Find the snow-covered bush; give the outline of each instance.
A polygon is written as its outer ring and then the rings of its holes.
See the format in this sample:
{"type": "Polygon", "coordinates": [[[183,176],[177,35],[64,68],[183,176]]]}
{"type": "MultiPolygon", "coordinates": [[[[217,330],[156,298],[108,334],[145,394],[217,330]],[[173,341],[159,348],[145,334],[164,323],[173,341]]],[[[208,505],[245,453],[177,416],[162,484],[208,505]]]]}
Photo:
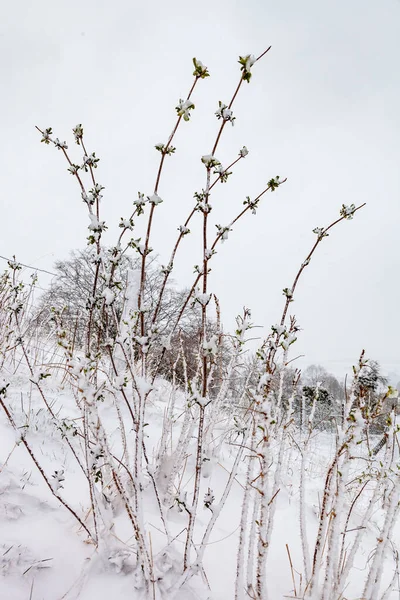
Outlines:
{"type": "Polygon", "coordinates": [[[88,147],[81,123],[73,128],[74,149],[54,136],[51,128],[38,128],[43,143],[56,149],[65,160],[68,173],[74,178],[88,214],[88,250],[84,255],[89,275],[83,282],[82,294],[68,299],[69,307],[51,300],[51,289],[40,310],[53,305],[51,314],[28,320],[30,289],[18,279],[19,265],[13,261],[0,283],[0,355],[6,381],[0,384],[0,404],[15,435],[15,444],[26,449],[50,495],[62,504],[108,570],[130,577],[133,589],[144,598],[175,598],[182,592],[187,598],[194,578],[203,582],[202,597],[208,598],[205,558],[216,523],[228,504],[234,483],[242,486],[235,600],[247,598],[266,600],[273,593],[267,575],[280,495],[298,494],[298,526],[302,560],[298,581],[294,569],[288,586],[297,598],[341,599],[353,572],[358,551],[373,509],[384,492],[380,534],[362,586],[365,600],[390,597],[381,591],[382,559],[391,544],[391,533],[398,511],[399,479],[393,453],[397,431],[394,409],[386,422],[384,459],[377,464],[370,442],[371,429],[391,391],[372,398],[370,391],[376,392],[363,354],[355,371],[351,392],[344,397],[340,413],[332,415],[336,443],[323,468],[323,485],[314,542],[310,541],[306,502],[313,437],[317,428],[317,403],[323,393],[318,383],[307,396],[300,388],[300,374],[290,366],[289,356],[300,330],[291,309],[301,275],[321,243],[341,221],[352,219],[360,207],[342,205],[338,217],[327,227],[315,227],[312,245],[290,286],[283,288],[283,313],[252,359],[246,362],[245,354],[252,324],[250,310],[244,309],[229,337],[222,329],[219,302],[210,287],[209,274],[219,244],[234,237],[235,223],[256,210],[266,193],[274,193],[286,180],[276,176],[268,178],[257,197],[246,197],[239,212],[227,215],[224,225],[212,223],[211,211],[217,183],[228,183],[236,164],[248,156],[247,147],[238,149],[221,164],[220,143],[226,125],[240,118],[231,109],[243,85],[251,81],[253,68],[269,49],[258,57],[241,55],[239,80],[229,104],[219,103],[216,135],[206,155],[199,152],[205,178],[193,188],[194,200],[184,223],[180,225],[168,264],[158,267],[153,259],[153,225],[162,197],[163,175],[167,160],[173,160],[176,130],[195,116],[193,97],[199,83],[209,75],[207,68],[195,58],[193,79],[186,99],[178,99],[175,124],[168,139],[156,145],[160,158],[153,189],[139,193],[119,223],[120,233],[113,247],[104,245],[105,222],[100,211],[107,194],[96,175],[101,171],[100,158],[88,147]],[[175,295],[170,312],[169,284],[177,253],[182,250],[195,214],[200,214],[201,259],[188,292],[175,295]],[[15,363],[29,380],[29,399],[46,410],[21,409],[10,388],[15,363]],[[214,470],[225,458],[228,465],[226,481],[218,493],[208,483],[214,470]],[[74,502],[68,491],[70,464],[83,482],[80,502],[74,502]],[[40,451],[39,430],[52,445],[52,458],[40,451]],[[370,501],[354,520],[354,508],[366,497],[370,501]],[[67,391],[70,401],[58,408],[56,396],[67,391]],[[357,532],[350,543],[347,536],[355,519],[357,532]],[[135,232],[139,221],[144,222],[144,239],[135,232]],[[155,548],[151,537],[155,530],[159,533],[155,548]],[[188,323],[188,310],[197,318],[188,323]],[[298,478],[287,476],[296,469],[298,478]],[[42,334],[35,335],[35,322],[42,334]],[[128,542],[121,542],[121,530],[128,542]]]}

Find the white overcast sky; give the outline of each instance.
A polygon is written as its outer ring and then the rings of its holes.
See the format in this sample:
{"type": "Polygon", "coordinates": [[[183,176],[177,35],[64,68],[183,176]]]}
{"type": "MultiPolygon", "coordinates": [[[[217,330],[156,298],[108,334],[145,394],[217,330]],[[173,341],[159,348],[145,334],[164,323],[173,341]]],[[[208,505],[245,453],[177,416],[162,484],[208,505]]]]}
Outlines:
{"type": "MultiPolygon", "coordinates": [[[[164,201],[157,209],[152,245],[166,263],[176,230],[193,204],[193,192],[204,187],[204,171],[199,158],[211,151],[218,125],[214,113],[220,99],[228,104],[239,77],[238,54],[259,54],[271,44],[272,51],[255,67],[252,83],[244,85],[233,109],[237,118],[235,128],[227,127],[217,157],[227,165],[245,144],[251,153],[238,166],[228,185],[215,186],[213,222],[227,224],[240,208],[246,195],[255,196],[273,175],[288,176],[287,184],[265,199],[256,217],[249,215],[234,230],[213,260],[211,288],[220,297],[227,329],[244,304],[252,309],[254,322],[265,327],[278,320],[283,302],[282,288],[290,286],[295,273],[315,238],[313,227],[326,225],[337,216],[342,203],[368,204],[352,221],[342,223],[328,238],[305,273],[292,308],[303,330],[296,352],[307,355],[301,364],[318,362],[339,375],[353,363],[362,347],[388,371],[400,372],[399,339],[400,256],[399,252],[400,8],[399,0],[302,0],[262,0],[197,2],[117,0],[15,1],[2,5],[0,31],[0,55],[2,90],[0,95],[1,147],[0,254],[46,269],[72,249],[84,246],[88,221],[75,180],[67,173],[62,154],[43,144],[33,126],[52,127],[59,139],[67,139],[76,162],[81,160],[81,149],[72,143],[71,127],[83,122],[88,148],[100,157],[98,180],[106,187],[102,207],[111,245],[120,216],[127,216],[138,190],[152,194],[158,157],[153,144],[165,140],[174,125],[176,100],[186,95],[192,80],[192,59],[194,55],[209,67],[212,77],[200,83],[194,97],[196,108],[190,123],[183,123],[176,138],[177,154],[169,159],[159,192],[164,201]]],[[[199,240],[193,235],[176,264],[175,279],[181,285],[191,284],[193,265],[202,259],[199,240]]]]}

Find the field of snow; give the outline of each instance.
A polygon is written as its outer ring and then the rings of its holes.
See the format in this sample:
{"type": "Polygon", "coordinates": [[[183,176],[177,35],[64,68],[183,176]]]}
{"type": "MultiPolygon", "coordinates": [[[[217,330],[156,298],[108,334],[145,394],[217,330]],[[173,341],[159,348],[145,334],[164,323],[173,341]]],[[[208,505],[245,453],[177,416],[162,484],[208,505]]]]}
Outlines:
{"type": "MultiPolygon", "coordinates": [[[[115,500],[112,511],[104,507],[104,533],[97,549],[64,506],[51,494],[26,449],[2,411],[0,421],[0,598],[8,600],[135,600],[144,597],[137,587],[132,527],[123,506],[115,500]]],[[[154,497],[145,488],[145,523],[150,537],[156,576],[162,578],[157,588],[157,598],[233,600],[246,460],[245,453],[238,474],[206,548],[203,573],[191,579],[184,589],[171,592],[168,588],[179,570],[187,518],[186,513],[174,507],[164,506],[171,538],[168,545],[154,497]],[[204,595],[204,581],[211,587],[209,593],[204,595]]],[[[7,401],[12,410],[18,430],[24,430],[37,459],[46,474],[62,473],[60,493],[85,523],[91,519],[86,480],[54,424],[24,366],[20,364],[12,375],[10,365],[3,374],[9,383],[7,401]]],[[[267,565],[269,599],[298,598],[303,572],[299,523],[300,433],[293,430],[293,442],[284,456],[275,502],[274,524],[267,565]]],[[[305,514],[308,540],[311,548],[315,540],[327,468],[335,447],[335,434],[316,432],[311,437],[307,452],[305,514]]],[[[223,492],[234,459],[236,448],[231,438],[222,438],[226,422],[214,428],[208,462],[202,472],[201,499],[210,488],[217,501],[223,492]]],[[[340,599],[355,600],[361,598],[363,584],[382,523],[382,497],[373,508],[345,593],[340,599]]],[[[150,462],[155,463],[163,428],[164,415],[174,393],[171,384],[158,379],[147,408],[146,447],[150,462]]],[[[79,412],[68,386],[63,387],[62,375],[54,375],[42,383],[57,419],[79,419],[79,412]]],[[[121,456],[118,416],[112,404],[106,397],[100,408],[101,417],[113,445],[111,449],[114,456],[121,456]]],[[[391,541],[382,559],[384,566],[382,594],[392,578],[396,562],[395,542],[400,538],[398,528],[391,533],[391,541]]],[[[347,525],[346,549],[355,534],[369,501],[368,493],[358,502],[347,525]]],[[[183,395],[176,391],[170,445],[176,444],[183,412],[183,395]]],[[[190,482],[193,477],[194,449],[189,447],[186,468],[181,477],[181,493],[190,492],[190,482]]],[[[211,515],[210,509],[202,508],[199,512],[194,539],[198,544],[211,515]]],[[[397,579],[389,594],[380,596],[386,600],[399,598],[397,579]]],[[[354,475],[359,474],[363,467],[363,457],[354,461],[354,475]]],[[[74,443],[79,448],[79,436],[75,436],[74,443]]],[[[122,419],[129,416],[122,410],[122,419]]],[[[167,473],[168,463],[162,467],[167,473]]]]}

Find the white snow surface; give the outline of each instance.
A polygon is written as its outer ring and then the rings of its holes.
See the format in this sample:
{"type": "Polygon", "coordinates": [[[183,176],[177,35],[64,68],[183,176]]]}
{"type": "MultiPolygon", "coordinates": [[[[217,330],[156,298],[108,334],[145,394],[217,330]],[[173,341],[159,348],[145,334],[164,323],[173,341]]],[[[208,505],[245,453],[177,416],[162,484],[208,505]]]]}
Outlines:
{"type": "MultiPolygon", "coordinates": [[[[107,543],[96,549],[74,519],[49,491],[23,445],[16,445],[16,434],[1,411],[0,413],[0,599],[6,600],[140,600],[143,596],[136,590],[132,569],[134,562],[132,548],[133,530],[122,507],[114,518],[115,525],[109,534],[107,543]]],[[[83,519],[89,518],[86,482],[77,464],[51,425],[50,418],[36,389],[29,381],[29,375],[20,368],[17,374],[6,373],[9,382],[8,403],[12,406],[19,428],[29,423],[29,440],[46,473],[64,470],[61,493],[83,519]]],[[[276,516],[267,569],[267,578],[271,600],[295,597],[287,550],[288,545],[294,567],[298,572],[302,570],[301,548],[299,534],[299,503],[298,492],[299,458],[294,447],[291,456],[287,456],[276,501],[276,516]]],[[[239,525],[245,466],[243,462],[241,473],[234,484],[226,506],[221,512],[205,554],[204,567],[211,590],[204,596],[204,586],[193,577],[188,587],[173,596],[166,595],[161,597],[179,600],[233,600],[239,525]]],[[[307,466],[307,524],[309,541],[314,539],[326,465],[334,446],[334,435],[320,433],[312,438],[310,460],[307,466]]],[[[163,419],[172,393],[172,386],[164,380],[157,380],[146,412],[147,452],[150,458],[155,457],[160,440],[163,419]]],[[[217,501],[222,494],[235,453],[234,447],[225,444],[217,451],[210,451],[210,459],[203,473],[201,498],[211,489],[217,501]]],[[[166,577],[174,572],[173,551],[165,563],[161,560],[165,541],[157,508],[152,498],[145,507],[145,520],[151,535],[154,561],[166,577]]],[[[60,378],[53,377],[42,382],[48,397],[54,404],[53,410],[60,417],[76,418],[78,413],[70,391],[62,386],[60,378]]],[[[380,513],[378,507],[369,525],[369,530],[357,557],[357,568],[362,575],[377,535],[380,513]]],[[[167,512],[176,547],[185,544],[183,530],[187,524],[187,513],[172,509],[167,512]]],[[[101,415],[108,432],[117,431],[118,421],[113,407],[106,397],[101,408],[101,415]]],[[[360,583],[363,579],[356,572],[346,592],[346,600],[360,599],[360,583]]],[[[199,541],[211,514],[208,509],[200,510],[194,541],[199,541]]],[[[388,584],[393,572],[393,562],[390,555],[385,558],[384,585],[388,584]]],[[[191,475],[183,475],[182,490],[190,491],[191,475]]],[[[174,416],[182,412],[178,394],[174,416]]],[[[394,590],[388,598],[394,600],[399,598],[399,592],[394,590]]],[[[357,510],[355,510],[352,526],[357,527],[357,510]]],[[[194,458],[189,456],[187,473],[191,472],[189,467],[194,458]]],[[[113,452],[118,455],[119,449],[117,440],[113,452]]],[[[181,553],[176,551],[177,560],[181,553]]]]}

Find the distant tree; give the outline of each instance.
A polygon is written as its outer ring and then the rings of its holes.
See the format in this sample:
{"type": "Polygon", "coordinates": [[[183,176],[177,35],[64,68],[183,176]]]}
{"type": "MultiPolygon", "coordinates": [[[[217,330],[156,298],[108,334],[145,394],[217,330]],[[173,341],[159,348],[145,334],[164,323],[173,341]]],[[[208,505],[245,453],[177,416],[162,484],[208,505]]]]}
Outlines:
{"type": "Polygon", "coordinates": [[[314,423],[322,427],[330,427],[332,422],[332,417],[337,418],[341,415],[341,408],[345,396],[344,387],[335,376],[331,374],[322,366],[313,364],[306,368],[301,378],[302,388],[302,392],[304,399],[303,403],[306,415],[301,415],[301,421],[310,413],[312,407],[315,402],[315,412],[314,423]]]}
{"type": "MultiPolygon", "coordinates": [[[[171,278],[163,294],[162,300],[154,326],[156,333],[148,358],[153,367],[160,363],[158,374],[170,379],[174,364],[177,383],[183,383],[185,379],[183,363],[188,376],[191,380],[197,372],[202,327],[201,320],[201,312],[198,305],[188,304],[176,330],[172,331],[188,292],[186,289],[176,289],[171,278]],[[177,361],[178,355],[184,353],[182,360],[177,361]]],[[[73,250],[68,259],[57,261],[54,266],[55,275],[48,289],[41,296],[32,323],[41,325],[46,331],[51,326],[49,322],[55,310],[59,315],[64,327],[74,332],[74,342],[77,348],[84,346],[89,307],[88,299],[92,296],[96,269],[95,254],[91,246],[81,250],[73,250]]],[[[117,291],[113,304],[117,322],[123,320],[128,296],[135,293],[134,273],[140,268],[140,259],[124,253],[116,265],[114,275],[117,291]]],[[[144,296],[144,303],[147,307],[146,320],[153,314],[159,298],[163,277],[157,259],[148,260],[144,296]]],[[[97,297],[102,297],[107,286],[107,280],[101,275],[96,288],[97,297]]],[[[221,352],[222,361],[225,366],[229,358],[229,344],[225,343],[221,352]]],[[[117,330],[112,320],[111,325],[107,332],[108,337],[116,338],[117,330]]],[[[218,333],[216,323],[209,319],[209,334],[218,333]]],[[[95,323],[100,339],[104,336],[103,323],[95,323]]],[[[112,262],[112,252],[108,251],[102,261],[112,262]]]]}

